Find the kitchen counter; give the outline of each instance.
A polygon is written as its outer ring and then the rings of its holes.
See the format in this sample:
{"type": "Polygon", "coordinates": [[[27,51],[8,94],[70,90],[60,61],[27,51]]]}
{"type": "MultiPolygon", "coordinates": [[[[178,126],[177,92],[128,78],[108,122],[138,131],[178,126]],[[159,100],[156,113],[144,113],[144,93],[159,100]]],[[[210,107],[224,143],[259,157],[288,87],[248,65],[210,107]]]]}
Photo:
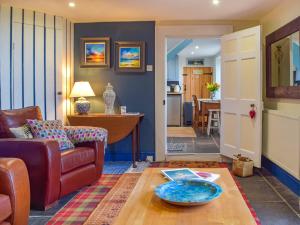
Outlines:
{"type": "Polygon", "coordinates": [[[167,92],[167,95],[182,95],[184,93],[178,92],[167,92]]]}

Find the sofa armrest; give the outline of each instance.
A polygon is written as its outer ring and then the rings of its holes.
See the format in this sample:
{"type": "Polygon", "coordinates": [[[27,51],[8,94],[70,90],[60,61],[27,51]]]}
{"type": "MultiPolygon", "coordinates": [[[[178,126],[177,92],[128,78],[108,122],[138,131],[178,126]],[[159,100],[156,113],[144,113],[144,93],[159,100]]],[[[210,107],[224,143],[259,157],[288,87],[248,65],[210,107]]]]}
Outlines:
{"type": "Polygon", "coordinates": [[[10,224],[19,225],[28,224],[29,215],[30,207],[30,193],[28,173],[25,165],[23,161],[19,159],[13,158],[0,158],[0,182],[1,184],[0,189],[0,193],[8,195],[10,198],[12,209],[12,215],[10,218],[10,224]]]}
{"type": "Polygon", "coordinates": [[[96,169],[98,172],[99,179],[101,177],[103,169],[104,161],[104,150],[105,142],[103,141],[92,141],[90,142],[85,142],[76,144],[76,147],[89,147],[94,149],[95,153],[95,161],[96,169]]]}
{"type": "Polygon", "coordinates": [[[13,138],[9,139],[0,139],[0,157],[11,157],[18,158],[22,159],[25,163],[28,170],[30,183],[31,197],[31,205],[33,208],[40,209],[44,210],[48,206],[58,200],[60,191],[61,162],[61,157],[59,149],[58,142],[54,140],[40,139],[20,139],[13,138]]]}

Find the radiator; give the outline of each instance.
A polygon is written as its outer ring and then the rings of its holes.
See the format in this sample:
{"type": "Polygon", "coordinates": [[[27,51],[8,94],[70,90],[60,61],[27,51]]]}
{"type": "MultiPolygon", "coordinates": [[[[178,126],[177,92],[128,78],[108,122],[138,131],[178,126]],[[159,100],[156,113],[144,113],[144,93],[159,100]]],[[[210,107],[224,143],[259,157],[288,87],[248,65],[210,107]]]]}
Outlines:
{"type": "Polygon", "coordinates": [[[276,110],[265,110],[263,118],[263,155],[265,156],[283,169],[295,177],[300,179],[300,119],[299,115],[290,115],[284,112],[276,110]]]}

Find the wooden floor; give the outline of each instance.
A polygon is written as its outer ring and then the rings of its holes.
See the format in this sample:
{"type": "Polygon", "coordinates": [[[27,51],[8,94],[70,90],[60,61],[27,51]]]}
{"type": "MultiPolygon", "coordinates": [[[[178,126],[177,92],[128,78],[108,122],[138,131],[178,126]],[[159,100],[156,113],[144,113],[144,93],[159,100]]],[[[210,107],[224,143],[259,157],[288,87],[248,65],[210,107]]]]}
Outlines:
{"type": "Polygon", "coordinates": [[[195,138],[197,137],[195,132],[193,128],[191,127],[168,127],[167,130],[167,137],[190,137],[195,138]]]}

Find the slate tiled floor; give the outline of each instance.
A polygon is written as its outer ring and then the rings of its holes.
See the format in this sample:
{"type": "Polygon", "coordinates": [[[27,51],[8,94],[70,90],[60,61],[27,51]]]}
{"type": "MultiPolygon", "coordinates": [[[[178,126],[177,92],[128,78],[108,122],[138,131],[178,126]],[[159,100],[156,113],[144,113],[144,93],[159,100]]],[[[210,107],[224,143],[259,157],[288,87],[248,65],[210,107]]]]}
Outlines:
{"type": "Polygon", "coordinates": [[[266,170],[263,168],[260,170],[256,170],[254,176],[247,178],[238,178],[239,181],[251,204],[255,210],[263,225],[300,225],[299,203],[299,199],[297,195],[292,192],[280,182],[266,170]]]}
{"type": "MultiPolygon", "coordinates": [[[[292,192],[264,169],[260,170],[255,170],[254,176],[246,178],[237,178],[248,198],[251,204],[255,210],[263,225],[300,225],[300,219],[299,198],[292,192]]],[[[72,198],[77,193],[75,193],[62,199],[57,206],[45,212],[35,211],[31,211],[30,220],[30,225],[45,225],[49,219],[72,198]]],[[[120,162],[118,163],[107,163],[105,166],[105,171],[119,171],[121,167],[124,173],[127,166],[128,167],[128,162],[120,162]]],[[[144,163],[143,165],[148,165],[144,163]]]]}
{"type": "Polygon", "coordinates": [[[66,196],[59,201],[58,204],[49,209],[45,211],[33,210],[31,210],[30,215],[29,221],[29,225],[43,225],[47,223],[60,209],[76,195],[79,191],[78,191],[76,192],[75,192],[66,196]]]}
{"type": "Polygon", "coordinates": [[[183,151],[169,151],[167,152],[173,154],[176,153],[180,153],[178,154],[187,153],[220,153],[219,146],[220,141],[219,134],[215,133],[208,137],[205,133],[204,135],[197,132],[197,136],[196,138],[186,137],[168,137],[167,140],[168,144],[183,144],[186,146],[181,150],[183,151]]]}

